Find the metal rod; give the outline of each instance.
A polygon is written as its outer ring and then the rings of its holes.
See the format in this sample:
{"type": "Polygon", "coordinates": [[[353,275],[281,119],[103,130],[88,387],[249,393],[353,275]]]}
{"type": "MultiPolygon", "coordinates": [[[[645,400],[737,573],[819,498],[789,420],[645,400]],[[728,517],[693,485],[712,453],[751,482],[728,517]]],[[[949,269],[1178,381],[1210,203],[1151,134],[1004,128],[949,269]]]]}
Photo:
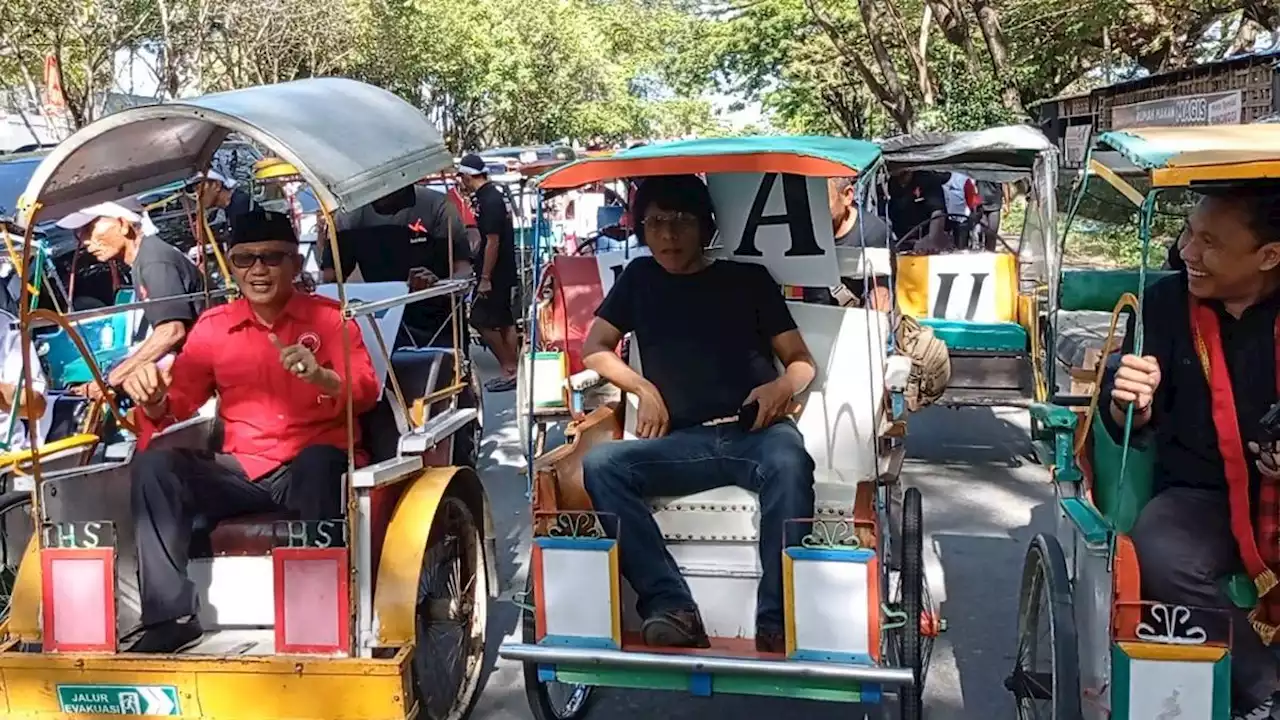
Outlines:
{"type": "Polygon", "coordinates": [[[502,644],[498,654],[504,658],[523,662],[621,668],[797,678],[877,683],[906,686],[914,685],[914,674],[911,669],[868,666],[858,666],[787,660],[778,661],[696,655],[665,654],[526,644],[502,644]]]}
{"type": "MultiPolygon", "coordinates": [[[[137,309],[144,309],[160,303],[173,303],[194,300],[204,300],[206,296],[204,292],[199,292],[182,295],[172,296],[140,301],[132,303],[109,306],[62,315],[61,317],[69,323],[74,323],[113,315],[137,309]]],[[[48,320],[32,319],[32,327],[51,327],[56,324],[48,320]]],[[[231,291],[225,289],[211,291],[208,297],[224,297],[231,291]]]]}
{"type": "Polygon", "coordinates": [[[344,314],[349,319],[365,315],[371,315],[388,309],[405,305],[424,300],[465,292],[469,288],[471,280],[467,279],[450,279],[441,281],[426,289],[387,299],[367,302],[352,301],[346,306],[344,314]]]}

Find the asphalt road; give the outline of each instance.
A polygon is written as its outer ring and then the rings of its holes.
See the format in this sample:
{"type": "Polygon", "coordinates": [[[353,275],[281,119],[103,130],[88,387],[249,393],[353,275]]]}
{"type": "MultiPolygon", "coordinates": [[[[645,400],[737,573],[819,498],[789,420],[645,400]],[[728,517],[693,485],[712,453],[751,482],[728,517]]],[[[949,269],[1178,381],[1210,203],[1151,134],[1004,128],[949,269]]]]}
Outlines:
{"type": "MultiPolygon", "coordinates": [[[[1010,410],[930,408],[911,419],[905,482],[922,490],[927,534],[926,554],[932,593],[950,627],[937,641],[926,687],[927,717],[931,720],[996,720],[1013,717],[1011,704],[1002,682],[1012,664],[1020,573],[1025,547],[1034,534],[1052,529],[1052,494],[1045,469],[1027,460],[1030,449],[1026,413],[1010,410]]],[[[506,597],[524,585],[529,554],[529,520],[523,466],[513,408],[514,393],[485,396],[486,432],[480,472],[487,488],[498,533],[499,569],[506,597]]],[[[656,718],[712,720],[788,716],[816,720],[879,717],[877,708],[852,708],[848,705],[726,695],[703,699],[675,693],[601,689],[593,707],[592,718],[656,718]]],[[[496,658],[497,645],[518,633],[518,609],[505,599],[492,608],[489,624],[490,653],[487,678],[473,718],[477,720],[530,719],[519,664],[496,658]]],[[[495,367],[488,354],[474,354],[483,377],[495,367]]]]}

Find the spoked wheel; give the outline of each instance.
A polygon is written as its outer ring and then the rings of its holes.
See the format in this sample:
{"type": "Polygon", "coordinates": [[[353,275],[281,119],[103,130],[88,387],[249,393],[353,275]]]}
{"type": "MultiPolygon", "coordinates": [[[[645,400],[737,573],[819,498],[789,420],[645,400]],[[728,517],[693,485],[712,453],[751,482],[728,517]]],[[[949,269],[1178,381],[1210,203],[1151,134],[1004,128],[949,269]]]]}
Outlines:
{"type": "MultiPolygon", "coordinates": [[[[570,684],[553,681],[545,682],[539,679],[537,663],[525,662],[523,666],[524,682],[527,699],[535,720],[578,720],[587,716],[592,697],[592,686],[570,684]]],[[[534,613],[527,609],[522,612],[522,626],[523,642],[529,644],[537,643],[534,613]]],[[[532,574],[526,584],[526,602],[532,603],[534,595],[532,574]]]]}
{"type": "Polygon", "coordinates": [[[420,576],[416,620],[416,645],[413,664],[416,697],[421,717],[431,720],[460,720],[468,715],[477,699],[484,658],[488,598],[482,532],[467,504],[456,495],[446,495],[441,501],[433,521],[420,576]]]}
{"type": "Polygon", "coordinates": [[[0,494],[0,621],[7,619],[10,609],[13,591],[19,567],[27,545],[34,531],[34,525],[31,515],[31,496],[29,492],[11,491],[0,494]]]}
{"type": "Polygon", "coordinates": [[[921,625],[927,594],[923,560],[923,535],[922,498],[919,489],[913,487],[906,490],[903,497],[899,591],[901,595],[900,610],[905,616],[905,624],[898,631],[897,659],[903,667],[912,669],[915,679],[914,686],[901,688],[898,701],[900,720],[920,720],[923,716],[923,686],[927,671],[927,665],[932,646],[932,637],[926,644],[921,625]]]}
{"type": "Polygon", "coordinates": [[[1074,620],[1072,596],[1063,550],[1055,538],[1041,534],[1036,537],[1028,549],[1024,565],[1019,606],[1018,642],[1015,668],[1005,683],[1014,696],[1019,720],[1080,720],[1081,710],[1077,636],[1074,620]]]}

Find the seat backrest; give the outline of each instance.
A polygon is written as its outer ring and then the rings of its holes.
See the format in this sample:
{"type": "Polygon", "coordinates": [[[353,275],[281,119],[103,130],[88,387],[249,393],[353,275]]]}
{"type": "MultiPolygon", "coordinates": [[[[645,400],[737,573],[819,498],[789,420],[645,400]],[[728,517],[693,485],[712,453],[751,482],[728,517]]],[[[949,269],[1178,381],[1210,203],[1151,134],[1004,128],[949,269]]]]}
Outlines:
{"type": "MultiPolygon", "coordinates": [[[[817,469],[834,471],[839,481],[852,484],[877,474],[876,432],[884,397],[884,373],[889,323],[887,314],[859,308],[843,308],[788,301],[788,306],[817,365],[816,377],[801,398],[802,410],[797,422],[817,469]]],[[[637,406],[635,397],[628,395],[623,436],[633,440],[637,406]]],[[[632,335],[629,361],[632,368],[643,374],[640,348],[632,335]]]]}
{"type": "Polygon", "coordinates": [[[993,323],[1017,321],[1018,261],[1015,255],[1008,253],[978,252],[956,252],[936,255],[903,255],[896,258],[895,276],[897,301],[900,311],[913,317],[993,323]]]}
{"type": "MultiPolygon", "coordinates": [[[[1140,272],[1136,269],[1121,269],[1117,270],[1063,270],[1059,292],[1059,309],[1066,311],[1083,311],[1112,312],[1120,297],[1125,293],[1137,294],[1140,272]]],[[[1177,272],[1162,270],[1148,270],[1146,276],[1146,286],[1177,272]]]]}
{"type": "MultiPolygon", "coordinates": [[[[379,381],[379,393],[385,389],[388,369],[388,360],[380,350],[373,323],[376,322],[389,353],[394,346],[399,332],[405,306],[399,305],[372,315],[360,316],[358,322],[364,343],[370,354],[375,373],[379,381]]],[[[345,285],[347,301],[372,302],[408,294],[408,282],[378,282],[374,283],[349,283],[345,285]]],[[[339,298],[336,283],[319,285],[316,289],[317,294],[335,300],[339,298]]]]}

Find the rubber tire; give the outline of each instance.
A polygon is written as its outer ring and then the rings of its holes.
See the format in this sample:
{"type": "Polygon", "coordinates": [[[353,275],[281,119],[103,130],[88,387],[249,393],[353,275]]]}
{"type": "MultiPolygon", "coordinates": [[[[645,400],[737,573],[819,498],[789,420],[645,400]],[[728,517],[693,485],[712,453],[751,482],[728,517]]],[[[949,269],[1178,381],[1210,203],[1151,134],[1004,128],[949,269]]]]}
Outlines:
{"type": "MultiPolygon", "coordinates": [[[[443,717],[437,718],[430,715],[416,676],[419,670],[415,658],[414,665],[415,678],[412,687],[419,710],[420,720],[462,720],[470,715],[480,695],[480,688],[485,669],[483,646],[489,608],[488,581],[484,554],[485,546],[483,531],[467,503],[457,495],[448,492],[440,501],[425,551],[429,553],[433,543],[439,540],[437,520],[441,518],[446,507],[453,506],[459,510],[474,544],[476,556],[472,561],[475,567],[475,606],[473,610],[474,623],[478,623],[482,643],[480,661],[469,676],[465,677],[455,697],[461,697],[461,702],[455,701],[450,713],[443,717]]],[[[426,647],[424,628],[420,620],[415,620],[415,648],[426,647]]],[[[424,567],[419,571],[419,593],[421,593],[427,569],[424,556],[424,567]]]]}
{"type": "Polygon", "coordinates": [[[923,612],[924,588],[922,497],[919,488],[912,487],[905,490],[903,500],[901,546],[901,568],[900,579],[902,598],[901,610],[906,616],[906,623],[902,630],[902,646],[901,659],[903,666],[911,669],[916,679],[915,684],[909,688],[902,688],[899,697],[899,717],[903,720],[921,720],[923,716],[923,645],[921,633],[921,617],[923,612]]]}
{"type": "MultiPolygon", "coordinates": [[[[7,491],[0,494],[0,519],[12,513],[15,509],[31,503],[31,493],[22,491],[7,491]]],[[[8,617],[11,597],[4,597],[3,602],[0,606],[0,620],[8,617]]],[[[20,547],[18,557],[19,565],[14,567],[14,580],[21,563],[23,551],[20,547]]],[[[5,568],[0,568],[1,572],[5,568]]]]}
{"type": "MultiPolygon", "coordinates": [[[[546,684],[539,680],[537,663],[525,662],[522,669],[526,696],[530,709],[535,720],[581,720],[587,716],[591,709],[595,695],[593,688],[588,688],[586,698],[577,712],[562,716],[552,706],[546,684]]],[[[533,644],[537,643],[534,613],[527,609],[521,611],[522,643],[533,644]]],[[[526,581],[526,604],[532,604],[534,598],[533,577],[531,572],[526,581]]]]}
{"type": "Polygon", "coordinates": [[[458,396],[458,407],[463,408],[476,408],[477,418],[456,432],[453,438],[452,462],[454,466],[478,469],[479,455],[483,439],[483,394],[473,371],[467,379],[468,385],[458,396]]]}
{"type": "MultiPolygon", "coordinates": [[[[1024,563],[1019,602],[1017,642],[1023,637],[1030,603],[1038,601],[1035,595],[1037,576],[1046,584],[1053,660],[1053,714],[1051,720],[1079,720],[1082,716],[1078,651],[1078,637],[1074,619],[1073,597],[1064,553],[1058,540],[1050,535],[1038,534],[1029,545],[1024,563]]],[[[1027,719],[1019,710],[1017,717],[1021,720],[1027,719]]],[[[1015,646],[1015,664],[1017,660],[1018,646],[1015,646]]],[[[1035,632],[1035,626],[1029,630],[1035,632]]]]}

